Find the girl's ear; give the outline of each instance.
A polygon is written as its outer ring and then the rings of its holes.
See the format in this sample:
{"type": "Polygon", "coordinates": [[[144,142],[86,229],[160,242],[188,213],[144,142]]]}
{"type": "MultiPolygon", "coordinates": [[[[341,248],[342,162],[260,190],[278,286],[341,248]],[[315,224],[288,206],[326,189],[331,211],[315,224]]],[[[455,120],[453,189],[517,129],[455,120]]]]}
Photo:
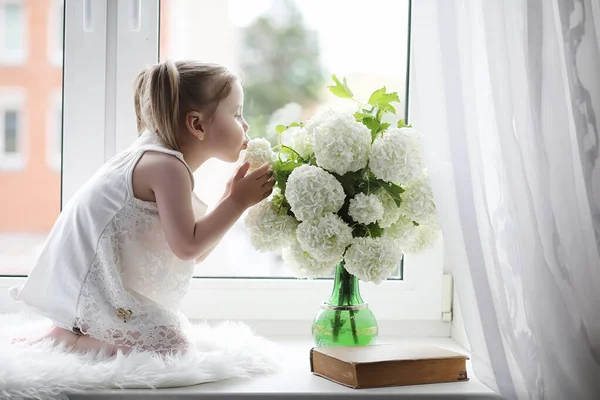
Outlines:
{"type": "Polygon", "coordinates": [[[185,120],[185,126],[189,132],[200,140],[203,140],[205,136],[204,122],[203,115],[199,112],[195,111],[191,111],[186,115],[185,120]]]}

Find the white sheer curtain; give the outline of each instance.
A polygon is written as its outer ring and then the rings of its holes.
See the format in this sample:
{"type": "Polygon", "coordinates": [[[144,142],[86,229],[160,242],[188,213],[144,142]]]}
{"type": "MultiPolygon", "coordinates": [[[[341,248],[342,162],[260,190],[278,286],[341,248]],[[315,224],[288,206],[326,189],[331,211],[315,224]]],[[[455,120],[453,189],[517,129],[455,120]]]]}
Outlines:
{"type": "Polygon", "coordinates": [[[473,367],[478,378],[508,399],[530,399],[585,400],[600,399],[600,6],[599,0],[414,0],[413,5],[413,100],[410,119],[426,137],[427,159],[444,236],[447,268],[452,269],[467,333],[473,353],[473,367]]]}

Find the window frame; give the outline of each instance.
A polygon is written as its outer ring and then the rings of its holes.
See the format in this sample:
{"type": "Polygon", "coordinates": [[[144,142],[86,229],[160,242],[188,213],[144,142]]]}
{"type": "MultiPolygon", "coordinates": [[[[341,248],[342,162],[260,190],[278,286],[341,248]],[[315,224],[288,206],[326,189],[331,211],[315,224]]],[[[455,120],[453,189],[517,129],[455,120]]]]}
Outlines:
{"type": "Polygon", "coordinates": [[[57,91],[50,96],[47,116],[46,141],[46,158],[48,166],[54,171],[61,172],[62,144],[62,91],[57,91]],[[60,126],[59,130],[56,129],[60,126]]]}
{"type": "Polygon", "coordinates": [[[64,34],[64,9],[66,0],[50,0],[50,5],[48,11],[48,21],[47,28],[48,26],[47,41],[47,55],[50,63],[57,66],[61,66],[63,62],[64,34]],[[62,32],[60,36],[58,32],[62,32]],[[62,42],[58,40],[62,38],[62,42]]]}
{"type": "Polygon", "coordinates": [[[21,48],[13,50],[6,49],[3,44],[4,36],[4,29],[0,24],[0,65],[21,65],[26,62],[28,54],[28,11],[25,2],[22,0],[0,0],[0,21],[4,20],[5,8],[6,5],[16,5],[20,6],[22,15],[21,16],[22,23],[20,28],[21,30],[21,48]]]}
{"type": "MultiPolygon", "coordinates": [[[[133,13],[130,2],[115,2],[108,0],[69,0],[66,4],[63,125],[62,205],[66,204],[77,189],[110,157],[136,139],[135,117],[133,111],[133,79],[139,70],[158,61],[159,54],[159,14],[160,0],[144,0],[140,14],[133,13]]],[[[333,285],[332,280],[310,280],[267,278],[205,278],[192,279],[189,292],[180,309],[192,320],[240,320],[271,325],[277,322],[284,330],[295,330],[300,325],[310,333],[309,324],[323,302],[329,298],[333,285]]],[[[378,285],[360,282],[362,296],[370,305],[381,324],[397,323],[399,335],[407,332],[419,336],[450,336],[450,323],[442,321],[443,294],[443,243],[441,239],[434,248],[423,253],[406,255],[402,280],[389,280],[378,285]]],[[[22,278],[0,278],[0,287],[8,279],[14,284],[18,284],[22,278]]]]}
{"type": "Polygon", "coordinates": [[[26,93],[24,88],[18,87],[0,87],[0,171],[6,171],[11,172],[23,170],[26,166],[27,143],[26,134],[27,131],[25,114],[26,104],[26,93]],[[4,149],[5,143],[5,112],[9,110],[17,110],[17,144],[18,152],[11,154],[7,154],[4,149]]]}

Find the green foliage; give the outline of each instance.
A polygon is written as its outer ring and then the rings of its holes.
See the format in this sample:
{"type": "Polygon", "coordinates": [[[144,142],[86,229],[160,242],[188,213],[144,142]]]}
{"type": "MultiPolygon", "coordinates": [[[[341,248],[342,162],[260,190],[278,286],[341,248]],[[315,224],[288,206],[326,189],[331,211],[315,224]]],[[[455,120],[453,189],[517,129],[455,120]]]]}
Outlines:
{"type": "Polygon", "coordinates": [[[382,236],[384,232],[384,229],[380,227],[377,223],[373,223],[368,225],[360,224],[356,224],[353,229],[353,237],[368,237],[377,238],[382,236]]]}
{"type": "Polygon", "coordinates": [[[289,177],[293,170],[298,167],[304,164],[290,156],[290,159],[284,160],[280,159],[276,161],[273,165],[273,175],[275,180],[276,186],[280,189],[282,193],[285,193],[286,184],[289,177]]]}
{"type": "MultiPolygon", "coordinates": [[[[354,113],[355,120],[362,123],[371,131],[372,143],[378,137],[380,133],[385,131],[391,124],[382,122],[382,116],[384,112],[392,113],[396,114],[396,108],[389,103],[396,102],[400,102],[397,92],[388,93],[385,86],[380,89],[375,90],[371,95],[367,105],[360,104],[360,110],[354,113]]],[[[344,78],[343,86],[351,93],[344,78]]],[[[338,79],[335,83],[339,83],[338,79]]]]}
{"type": "Polygon", "coordinates": [[[332,78],[336,85],[327,86],[332,93],[337,96],[342,98],[353,99],[353,93],[350,89],[347,84],[346,78],[343,78],[343,82],[340,82],[336,75],[332,75],[332,78]]]}
{"type": "Polygon", "coordinates": [[[302,123],[294,122],[289,125],[277,125],[275,129],[276,133],[281,134],[285,132],[287,130],[292,127],[302,127],[305,125],[302,123]]]}
{"type": "Polygon", "coordinates": [[[392,183],[379,180],[374,181],[374,186],[382,188],[390,195],[395,202],[398,207],[402,204],[401,194],[406,191],[399,186],[392,183]]]}
{"type": "Polygon", "coordinates": [[[406,120],[402,119],[398,121],[397,126],[399,128],[407,127],[412,128],[412,124],[406,125],[405,121],[406,120]]]}
{"type": "Polygon", "coordinates": [[[385,86],[373,92],[369,99],[368,104],[372,105],[382,112],[387,112],[396,113],[396,108],[389,103],[393,102],[400,103],[400,101],[397,92],[393,92],[389,93],[386,92],[386,88],[385,86]]]}

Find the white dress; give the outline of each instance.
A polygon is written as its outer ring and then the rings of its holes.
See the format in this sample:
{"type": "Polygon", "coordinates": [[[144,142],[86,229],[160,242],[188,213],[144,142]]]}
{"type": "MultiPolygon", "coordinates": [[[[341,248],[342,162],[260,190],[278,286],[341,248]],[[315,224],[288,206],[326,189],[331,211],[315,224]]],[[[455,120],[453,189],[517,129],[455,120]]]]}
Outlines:
{"type": "MultiPolygon", "coordinates": [[[[178,310],[187,291],[193,274],[194,262],[178,260],[167,244],[155,203],[137,199],[133,196],[132,173],[135,165],[146,150],[174,155],[188,168],[193,185],[193,176],[181,153],[171,150],[160,144],[155,134],[145,131],[132,146],[112,158],[81,188],[65,207],[53,227],[37,262],[24,284],[10,289],[10,294],[15,300],[24,302],[61,327],[119,346],[162,353],[187,350],[193,343],[186,337],[184,327],[190,323],[178,310]]],[[[206,205],[192,194],[196,219],[206,214],[206,205]]]]}

